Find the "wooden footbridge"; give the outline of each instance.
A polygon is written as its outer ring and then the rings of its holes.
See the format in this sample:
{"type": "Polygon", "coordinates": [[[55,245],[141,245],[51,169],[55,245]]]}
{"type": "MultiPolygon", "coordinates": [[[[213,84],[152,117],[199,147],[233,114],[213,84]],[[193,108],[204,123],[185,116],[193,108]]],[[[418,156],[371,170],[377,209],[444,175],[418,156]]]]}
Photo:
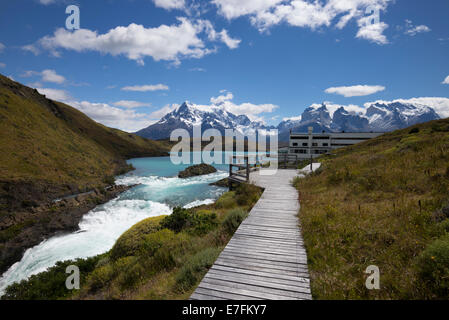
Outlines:
{"type": "Polygon", "coordinates": [[[312,299],[310,288],[306,251],[304,247],[297,216],[299,209],[298,192],[291,184],[291,180],[298,175],[298,170],[279,170],[273,175],[266,175],[267,169],[247,173],[249,181],[265,189],[264,193],[252,210],[247,218],[240,226],[224,250],[191,296],[192,300],[303,300],[312,299]]]}

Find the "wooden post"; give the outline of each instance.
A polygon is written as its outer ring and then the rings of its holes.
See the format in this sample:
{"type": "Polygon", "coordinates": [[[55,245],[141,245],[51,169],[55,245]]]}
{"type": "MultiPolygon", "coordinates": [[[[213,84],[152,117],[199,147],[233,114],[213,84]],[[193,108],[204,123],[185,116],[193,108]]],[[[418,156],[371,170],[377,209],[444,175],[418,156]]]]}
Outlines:
{"type": "Polygon", "coordinates": [[[246,158],[246,182],[249,182],[250,172],[249,162],[249,158],[246,158]]]}
{"type": "Polygon", "coordinates": [[[313,162],[313,156],[311,153],[310,167],[310,171],[313,172],[313,164],[312,166],[313,162]]]}

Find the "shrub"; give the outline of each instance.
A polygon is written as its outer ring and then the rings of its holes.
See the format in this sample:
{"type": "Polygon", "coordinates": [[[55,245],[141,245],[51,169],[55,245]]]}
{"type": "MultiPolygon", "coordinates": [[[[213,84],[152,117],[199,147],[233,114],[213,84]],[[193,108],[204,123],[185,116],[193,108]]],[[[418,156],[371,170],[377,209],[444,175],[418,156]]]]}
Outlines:
{"type": "Polygon", "coordinates": [[[437,298],[449,298],[449,237],[444,237],[433,242],[422,252],[418,259],[417,265],[419,278],[422,282],[422,285],[430,289],[433,293],[437,295],[437,298]]]}
{"type": "Polygon", "coordinates": [[[207,211],[200,211],[196,212],[178,207],[174,209],[173,214],[164,218],[161,223],[161,228],[166,228],[173,231],[178,233],[184,230],[188,230],[188,232],[198,235],[203,235],[207,233],[218,225],[217,220],[217,216],[215,213],[207,211]]]}
{"type": "Polygon", "coordinates": [[[143,245],[144,251],[145,249],[144,255],[148,257],[154,256],[156,252],[166,244],[173,241],[176,236],[175,234],[172,230],[164,229],[157,232],[147,235],[145,238],[143,245]]]}
{"type": "Polygon", "coordinates": [[[233,191],[229,192],[227,192],[222,195],[216,202],[215,204],[216,208],[221,209],[229,209],[233,208],[238,205],[237,204],[235,198],[235,192],[233,191]]]}
{"type": "Polygon", "coordinates": [[[161,227],[164,228],[169,229],[175,232],[179,232],[183,229],[190,226],[191,220],[191,215],[189,210],[181,208],[182,207],[175,207],[172,214],[164,218],[161,222],[161,227]]]}
{"type": "Polygon", "coordinates": [[[105,287],[114,277],[114,270],[112,264],[108,264],[101,267],[95,269],[89,276],[87,282],[87,287],[89,292],[95,292],[105,287]]]}
{"type": "Polygon", "coordinates": [[[231,211],[230,211],[223,222],[223,227],[226,232],[230,235],[234,234],[234,233],[240,225],[246,218],[248,214],[247,213],[247,212],[242,209],[235,209],[231,211]]]}
{"type": "Polygon", "coordinates": [[[258,187],[252,184],[243,183],[238,186],[236,190],[236,200],[237,204],[241,206],[248,205],[252,205],[257,202],[259,198],[261,193],[261,189],[258,187]]]}
{"type": "Polygon", "coordinates": [[[106,176],[105,178],[104,176],[103,182],[108,185],[114,185],[115,183],[115,177],[113,176],[106,176]]]}
{"type": "Polygon", "coordinates": [[[448,219],[446,220],[445,220],[438,224],[438,229],[442,231],[444,234],[444,232],[449,234],[449,219],[448,219]]]}
{"type": "Polygon", "coordinates": [[[413,128],[409,131],[409,134],[415,134],[420,132],[420,129],[417,127],[413,128]]]}
{"type": "Polygon", "coordinates": [[[213,264],[221,252],[221,248],[208,248],[199,252],[190,258],[184,265],[180,270],[176,276],[176,288],[180,291],[184,292],[190,290],[194,286],[201,280],[208,270],[213,264]]]}
{"type": "Polygon", "coordinates": [[[45,272],[31,276],[28,280],[24,280],[19,283],[15,283],[6,288],[5,293],[1,298],[3,300],[54,300],[68,297],[74,292],[67,289],[65,285],[65,282],[68,276],[66,273],[66,268],[70,265],[76,265],[80,270],[80,281],[81,287],[86,279],[86,275],[94,270],[95,266],[102,256],[97,256],[86,259],[79,259],[72,261],[57,262],[55,266],[50,268],[45,272]]]}
{"type": "Polygon", "coordinates": [[[138,260],[138,258],[134,257],[126,257],[120,259],[116,261],[113,267],[114,268],[114,272],[117,276],[117,280],[119,284],[122,289],[128,289],[133,287],[144,277],[146,270],[138,260]]]}
{"type": "Polygon", "coordinates": [[[212,212],[204,212],[198,211],[200,212],[193,213],[192,217],[193,227],[191,231],[190,232],[196,235],[204,235],[215,228],[218,225],[216,213],[212,212]]]}
{"type": "Polygon", "coordinates": [[[142,249],[144,239],[146,235],[156,232],[160,229],[160,222],[167,216],[160,216],[158,217],[152,217],[142,221],[138,223],[131,228],[122,235],[116,242],[114,246],[111,251],[111,258],[115,260],[121,257],[132,256],[137,255],[142,249]]]}

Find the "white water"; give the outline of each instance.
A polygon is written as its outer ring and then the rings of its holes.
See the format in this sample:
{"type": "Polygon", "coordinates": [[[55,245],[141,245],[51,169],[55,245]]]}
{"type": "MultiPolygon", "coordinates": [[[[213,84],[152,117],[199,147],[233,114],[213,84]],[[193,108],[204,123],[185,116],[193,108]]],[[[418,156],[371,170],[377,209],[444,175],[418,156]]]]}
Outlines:
{"type": "Polygon", "coordinates": [[[22,259],[5,272],[0,280],[0,297],[4,292],[5,288],[13,283],[26,279],[33,275],[44,271],[53,266],[59,261],[70,260],[78,258],[85,258],[104,253],[111,249],[117,239],[127,230],[139,221],[149,217],[171,214],[173,205],[180,205],[189,208],[212,203],[224,190],[207,185],[227,176],[226,172],[220,171],[214,174],[186,179],[181,179],[174,177],[145,176],[130,174],[119,178],[115,183],[126,185],[142,184],[103,205],[99,206],[85,215],[79,225],[80,230],[73,233],[53,237],[26,251],[22,259]]]}

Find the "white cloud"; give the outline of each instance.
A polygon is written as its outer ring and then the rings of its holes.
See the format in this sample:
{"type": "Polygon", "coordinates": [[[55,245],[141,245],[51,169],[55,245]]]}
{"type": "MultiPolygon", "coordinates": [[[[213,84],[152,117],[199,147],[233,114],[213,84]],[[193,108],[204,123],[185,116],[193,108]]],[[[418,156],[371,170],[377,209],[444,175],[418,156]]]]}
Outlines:
{"type": "Polygon", "coordinates": [[[235,39],[229,36],[227,30],[222,30],[219,34],[219,36],[222,42],[226,44],[230,49],[237,49],[241,41],[240,39],[235,39]]]}
{"type": "Polygon", "coordinates": [[[58,0],[39,0],[40,3],[44,5],[48,5],[56,2],[58,0]]]}
{"type": "Polygon", "coordinates": [[[4,63],[0,63],[0,68],[5,68],[6,66],[6,64],[4,63]]]}
{"type": "Polygon", "coordinates": [[[194,72],[206,72],[206,69],[199,67],[195,67],[197,68],[190,68],[189,71],[194,72]]]}
{"type": "Polygon", "coordinates": [[[44,95],[48,98],[53,100],[62,102],[66,102],[72,99],[70,95],[67,91],[58,89],[48,88],[35,88],[39,91],[38,92],[44,95]]]}
{"type": "Polygon", "coordinates": [[[385,87],[376,85],[377,86],[361,85],[357,85],[355,86],[351,86],[333,87],[326,89],[325,92],[329,94],[336,94],[341,95],[345,97],[364,96],[370,95],[385,90],[385,87]]]}
{"type": "Polygon", "coordinates": [[[443,84],[449,84],[449,77],[448,75],[442,83],[443,84]]]}
{"type": "Polygon", "coordinates": [[[103,34],[87,29],[80,29],[72,32],[62,28],[57,29],[53,35],[45,36],[33,44],[21,47],[25,50],[30,51],[37,55],[43,49],[49,51],[53,56],[57,57],[61,56],[60,49],[71,50],[78,52],[92,51],[115,56],[122,55],[144,66],[144,58],[150,57],[157,61],[167,61],[178,65],[181,59],[192,58],[201,58],[216,51],[216,48],[208,48],[201,37],[205,32],[208,37],[212,32],[219,35],[216,40],[220,40],[231,48],[235,48],[240,41],[229,37],[226,30],[216,33],[209,20],[199,20],[191,21],[186,18],[180,17],[177,24],[171,25],[163,25],[153,28],[146,28],[142,25],[132,23],[128,26],[119,26],[103,34]]]}
{"type": "Polygon", "coordinates": [[[264,121],[264,118],[259,115],[265,113],[270,113],[274,111],[280,107],[273,104],[255,104],[247,102],[246,103],[238,104],[232,102],[234,95],[230,92],[224,91],[223,94],[217,97],[212,97],[210,100],[212,105],[208,106],[201,106],[204,108],[209,108],[220,107],[227,111],[237,115],[245,115],[253,121],[264,121]]]}
{"type": "Polygon", "coordinates": [[[389,41],[383,33],[389,26],[383,22],[375,23],[369,23],[369,17],[366,17],[359,19],[359,29],[355,37],[371,41],[380,45],[388,44],[389,41]]]}
{"type": "Polygon", "coordinates": [[[41,73],[42,77],[42,81],[47,82],[56,83],[60,84],[65,82],[66,79],[62,76],[57,74],[55,70],[51,70],[47,69],[48,70],[43,70],[41,73]]]}
{"type": "Polygon", "coordinates": [[[294,117],[287,117],[282,119],[282,121],[300,121],[302,118],[301,114],[300,116],[294,117]]]}
{"type": "Polygon", "coordinates": [[[153,0],[155,6],[163,8],[167,10],[176,9],[181,9],[185,8],[185,1],[183,0],[153,0]]]}
{"type": "Polygon", "coordinates": [[[0,52],[1,52],[5,49],[5,45],[4,44],[0,42],[0,52]]]}
{"type": "Polygon", "coordinates": [[[173,111],[179,107],[181,105],[177,104],[167,104],[162,108],[156,111],[153,112],[148,116],[152,119],[157,119],[156,121],[163,117],[167,114],[173,111]]]}
{"type": "Polygon", "coordinates": [[[66,81],[65,77],[62,76],[58,74],[55,70],[47,69],[40,72],[38,72],[30,70],[25,72],[20,76],[23,77],[41,76],[41,81],[45,82],[61,84],[65,82],[66,81]]]}
{"type": "Polygon", "coordinates": [[[240,17],[240,16],[249,15],[265,12],[271,8],[275,5],[284,1],[282,0],[248,0],[244,1],[238,0],[215,0],[211,1],[219,8],[219,13],[228,19],[232,19],[240,17]]]}
{"type": "Polygon", "coordinates": [[[406,20],[405,22],[406,24],[404,33],[407,35],[414,36],[419,33],[421,33],[430,32],[431,30],[428,26],[424,25],[422,25],[414,26],[411,20],[406,20]]]}
{"type": "MultiPolygon", "coordinates": [[[[224,103],[226,101],[232,100],[234,97],[232,93],[231,92],[227,92],[226,95],[221,95],[217,97],[212,97],[210,100],[212,104],[218,105],[224,103]]],[[[220,92],[223,93],[225,92],[220,92]]]]}
{"type": "Polygon", "coordinates": [[[125,100],[114,102],[113,105],[130,109],[144,107],[149,107],[152,105],[149,103],[147,103],[135,101],[125,100]]]}
{"type": "Polygon", "coordinates": [[[107,126],[123,130],[129,132],[135,132],[155,122],[148,114],[142,113],[138,113],[130,109],[124,110],[105,103],[95,103],[87,101],[76,101],[67,91],[63,90],[48,88],[36,88],[40,93],[45,95],[47,98],[65,103],[81,111],[94,120],[107,126]]]}
{"type": "Polygon", "coordinates": [[[86,101],[76,102],[78,101],[69,101],[68,104],[76,108],[94,120],[107,126],[120,129],[129,132],[135,132],[155,122],[146,114],[142,113],[138,113],[133,110],[125,110],[108,105],[104,103],[94,103],[86,101]]]}
{"type": "Polygon", "coordinates": [[[32,44],[28,45],[22,46],[22,49],[26,51],[28,51],[34,54],[35,55],[39,55],[40,53],[40,51],[36,45],[33,45],[32,44]]]}
{"type": "MultiPolygon", "coordinates": [[[[203,111],[207,111],[212,112],[217,109],[221,109],[236,115],[246,115],[251,121],[260,121],[264,122],[264,118],[260,114],[267,113],[271,113],[280,107],[273,104],[256,104],[247,102],[241,104],[237,104],[232,101],[234,97],[232,93],[225,90],[221,90],[222,95],[210,98],[211,105],[200,105],[192,104],[192,106],[203,111]]],[[[156,119],[160,119],[180,106],[179,104],[169,104],[150,114],[149,118],[156,119]]]]}
{"type": "Polygon", "coordinates": [[[158,84],[154,85],[144,85],[126,86],[124,87],[120,90],[127,91],[141,92],[156,91],[169,90],[169,88],[167,85],[161,84],[158,84]]]}
{"type": "Polygon", "coordinates": [[[213,3],[217,6],[219,14],[228,19],[234,19],[243,16],[248,16],[252,24],[257,27],[260,31],[265,31],[272,26],[277,25],[282,23],[286,23],[292,26],[307,28],[314,30],[321,27],[330,27],[335,21],[335,25],[339,30],[346,26],[348,22],[354,19],[358,21],[360,30],[357,35],[358,38],[366,39],[379,44],[384,44],[388,42],[383,33],[388,26],[386,23],[381,22],[365,24],[373,18],[367,15],[366,11],[371,12],[371,8],[377,8],[380,10],[386,10],[388,6],[394,0],[327,0],[319,1],[297,0],[213,0],[213,3]]]}

